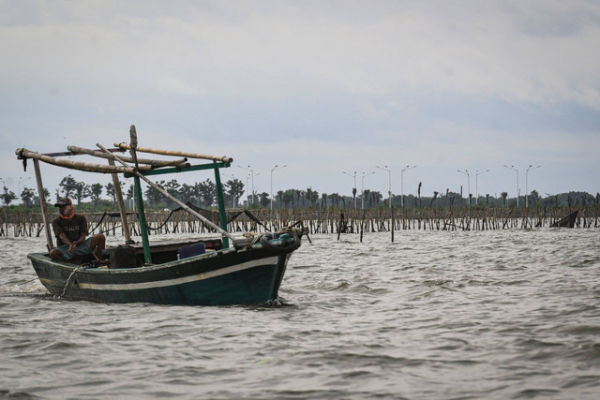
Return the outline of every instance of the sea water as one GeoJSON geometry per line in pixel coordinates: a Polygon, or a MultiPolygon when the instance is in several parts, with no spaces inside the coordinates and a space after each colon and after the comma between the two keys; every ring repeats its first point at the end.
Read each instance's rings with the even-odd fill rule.
{"type": "Polygon", "coordinates": [[[358,235],[315,235],[292,255],[280,292],[282,304],[263,306],[195,307],[145,304],[109,304],[57,299],[49,295],[37,280],[26,254],[44,249],[44,238],[0,238],[0,398],[73,399],[97,398],[266,399],[440,399],[465,398],[507,399],[511,398],[600,399],[600,231],[596,229],[543,229],[475,232],[419,231],[396,232],[394,244],[386,233],[367,234],[361,244],[358,235]]]}

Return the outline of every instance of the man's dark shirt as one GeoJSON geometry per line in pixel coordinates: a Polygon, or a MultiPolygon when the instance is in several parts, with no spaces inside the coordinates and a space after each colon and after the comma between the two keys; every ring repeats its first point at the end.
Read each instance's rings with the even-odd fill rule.
{"type": "Polygon", "coordinates": [[[68,244],[63,242],[60,238],[60,233],[65,233],[69,240],[73,242],[79,239],[83,232],[87,237],[88,233],[87,222],[85,217],[81,215],[76,214],[70,219],[64,219],[60,217],[55,218],[52,224],[54,233],[57,238],[58,245],[68,244]]]}

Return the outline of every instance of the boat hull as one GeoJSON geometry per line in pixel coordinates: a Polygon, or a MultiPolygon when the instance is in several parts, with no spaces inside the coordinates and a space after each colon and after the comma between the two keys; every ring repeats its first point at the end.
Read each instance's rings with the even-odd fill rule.
{"type": "Polygon", "coordinates": [[[200,305],[258,304],[277,299],[279,290],[291,251],[274,253],[264,249],[250,249],[242,252],[231,249],[150,266],[125,269],[109,269],[87,268],[64,262],[52,260],[46,254],[38,253],[28,255],[41,282],[51,294],[65,298],[107,302],[146,302],[162,304],[200,305]]]}

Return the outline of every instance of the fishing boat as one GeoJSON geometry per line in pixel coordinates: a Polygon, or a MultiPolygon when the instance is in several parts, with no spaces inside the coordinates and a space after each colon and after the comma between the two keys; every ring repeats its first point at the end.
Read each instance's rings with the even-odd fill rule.
{"type": "Polygon", "coordinates": [[[146,302],[163,304],[202,305],[258,304],[276,301],[290,255],[301,245],[302,229],[291,227],[278,232],[250,233],[235,236],[227,231],[227,223],[220,169],[230,167],[232,158],[177,151],[138,147],[136,128],[132,125],[130,129],[130,143],[114,143],[114,148],[108,149],[98,143],[98,150],[68,145],[67,152],[41,154],[24,148],[17,149],[16,153],[26,169],[28,159],[33,161],[48,250],[28,255],[41,282],[51,294],[62,298],[103,302],[146,302]],[[68,261],[52,259],[48,253],[54,248],[40,168],[40,162],[71,169],[112,175],[125,240],[125,244],[106,248],[107,260],[95,260],[75,259],[68,261]],[[213,237],[202,237],[150,243],[141,188],[142,180],[195,217],[217,234],[213,237]],[[213,169],[219,214],[219,223],[213,222],[151,181],[147,176],[213,169]],[[133,179],[137,215],[140,228],[141,243],[134,243],[131,237],[119,180],[119,175],[133,179]],[[108,165],[74,161],[63,157],[83,154],[108,160],[108,165]],[[138,158],[138,153],[149,153],[178,158],[169,160],[159,160],[138,158]],[[193,165],[187,159],[203,159],[211,162],[193,165]]]}
{"type": "Polygon", "coordinates": [[[575,222],[576,222],[579,211],[580,210],[575,210],[559,220],[555,222],[550,225],[552,227],[559,227],[574,228],[575,222]]]}

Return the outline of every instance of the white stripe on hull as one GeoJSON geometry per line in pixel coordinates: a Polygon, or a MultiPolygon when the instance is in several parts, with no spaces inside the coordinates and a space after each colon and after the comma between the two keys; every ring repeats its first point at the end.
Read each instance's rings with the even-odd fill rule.
{"type": "Polygon", "coordinates": [[[104,290],[112,291],[127,290],[137,290],[173,286],[196,281],[208,279],[255,267],[267,265],[276,265],[278,261],[278,257],[274,256],[256,260],[253,260],[239,264],[204,273],[196,274],[183,277],[165,280],[147,282],[115,284],[81,283],[76,285],[81,289],[104,290]]]}

